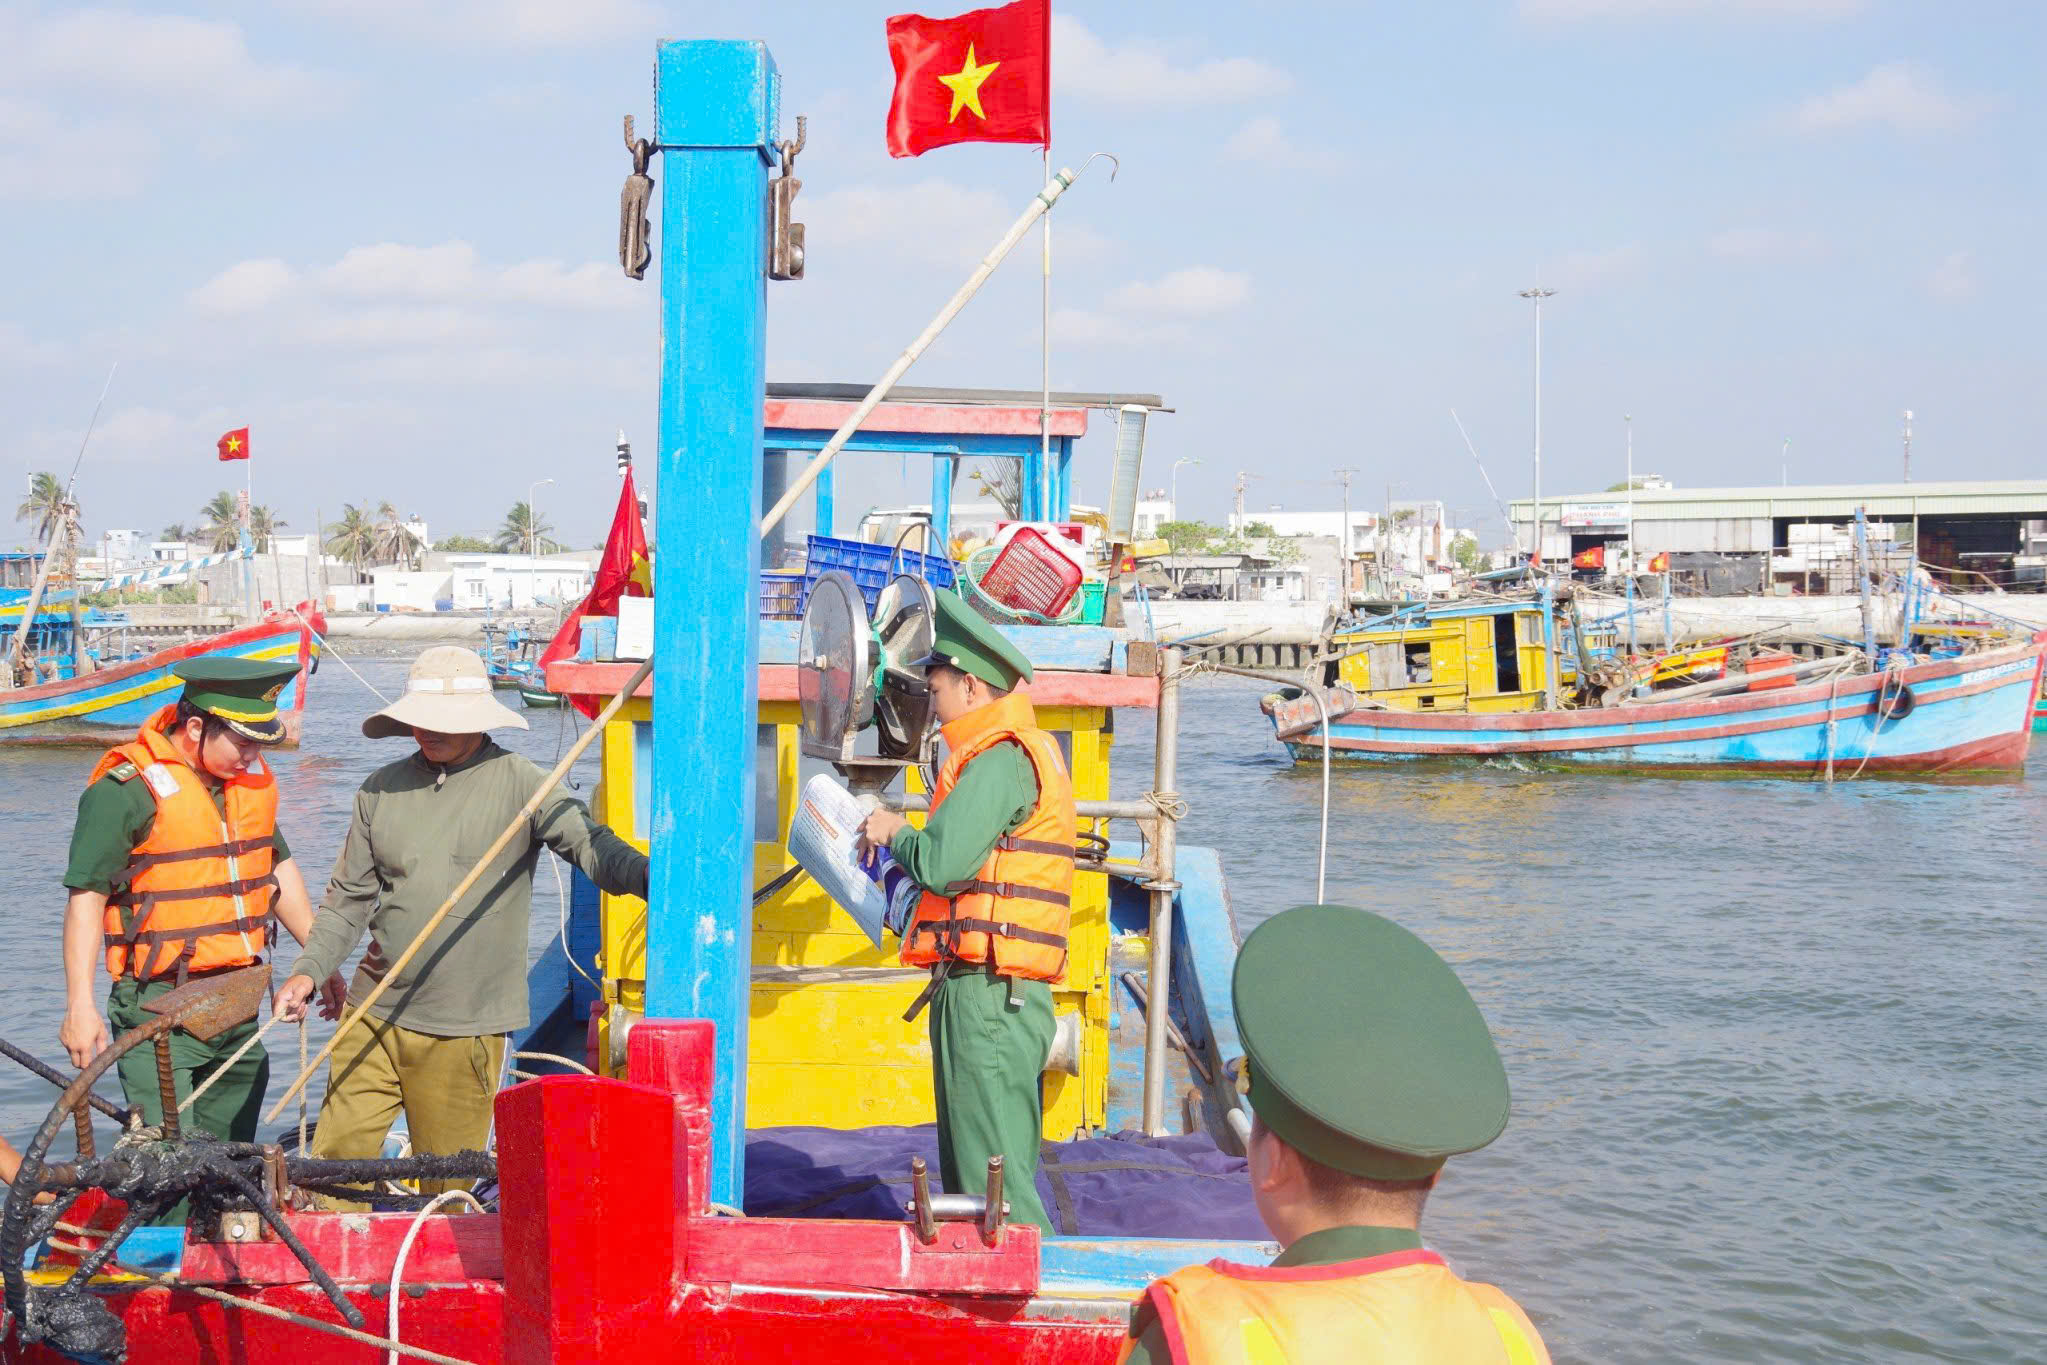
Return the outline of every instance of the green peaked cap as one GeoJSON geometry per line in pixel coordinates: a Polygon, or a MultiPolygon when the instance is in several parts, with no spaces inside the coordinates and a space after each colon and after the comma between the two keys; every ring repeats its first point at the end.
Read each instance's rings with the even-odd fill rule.
{"type": "Polygon", "coordinates": [[[997,688],[1008,690],[1032,679],[1032,667],[1022,652],[952,590],[935,588],[936,616],[932,652],[919,662],[924,666],[941,663],[972,675],[997,688]]]}
{"type": "Polygon", "coordinates": [[[220,656],[195,658],[172,666],[172,674],[184,682],[183,699],[197,709],[218,718],[243,736],[266,743],[277,743],[285,737],[283,721],[278,716],[277,699],[299,670],[297,660],[277,661],[220,656]]]}
{"type": "Polygon", "coordinates": [[[1267,1128],[1304,1155],[1342,1172],[1400,1182],[1429,1176],[1451,1155],[1482,1148],[1502,1133],[1510,1114],[1507,1077],[1484,1018],[1452,968],[1418,936],[1390,920],[1350,906],[1314,905],[1288,909],[1263,922],[1244,939],[1233,974],[1233,1004],[1245,1056],[1250,1106],[1267,1128]]]}

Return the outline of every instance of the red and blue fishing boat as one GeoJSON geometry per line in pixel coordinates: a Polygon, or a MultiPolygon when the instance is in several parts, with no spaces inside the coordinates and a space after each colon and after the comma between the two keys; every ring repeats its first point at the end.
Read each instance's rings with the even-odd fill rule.
{"type": "MultiPolygon", "coordinates": [[[[532,1025],[509,1049],[520,1070],[496,1102],[495,1152],[335,1164],[292,1153],[289,1133],[265,1146],[148,1132],[95,1156],[89,1089],[115,1058],[177,1026],[203,1034],[257,1009],[269,969],[193,984],[73,1079],[32,1141],[0,1222],[0,1263],[11,1321],[0,1362],[43,1362],[98,1353],[165,1365],[223,1361],[366,1361],[383,1355],[478,1365],[592,1360],[861,1362],[909,1353],[1080,1365],[1114,1360],[1136,1295],[1156,1276],[1194,1261],[1268,1259],[1241,1156],[1240,1048],[1227,997],[1237,938],[1219,859],[1177,843],[1178,657],[1104,626],[1005,627],[1038,671],[1029,691],[1040,721],[1067,748],[1082,827],[1066,975],[1053,987],[1060,1039],[1046,1063],[1039,1187],[1057,1232],[1007,1221],[999,1167],[969,1190],[936,1191],[931,1064],[922,1028],[901,1020],[926,974],[902,968],[812,883],[792,875],[788,843],[802,782],[826,748],[850,775],[893,761],[913,812],[924,791],[914,763],[854,750],[862,716],[909,655],[920,582],[898,578],[876,629],[852,575],[821,577],[801,623],[758,621],[764,468],[769,451],[920,453],[945,491],[960,457],[995,453],[1022,463],[1025,520],[1065,520],[1072,448],[1091,408],[1127,406],[1120,395],[1058,401],[1049,414],[986,395],[876,407],[904,362],[861,402],[764,410],[765,279],[790,272],[788,144],[778,141],[779,76],[764,45],[677,41],[658,48],[656,136],[635,148],[635,180],[661,153],[661,484],[657,514],[653,662],[563,661],[548,670],[555,693],[609,701],[586,738],[603,741],[598,813],[652,856],[648,900],[603,896],[579,879],[562,930],[528,981],[532,1025]],[[371,1214],[300,1212],[299,1192],[337,1181],[484,1175],[483,1212],[454,1212],[398,1191],[371,1214]],[[1141,798],[1112,797],[1116,712],[1155,720],[1154,761],[1141,798]],[[188,1227],[138,1226],[184,1191],[206,1206],[188,1227]]],[[[810,484],[820,533],[831,533],[830,480],[810,484]]],[[[1062,171],[1035,201],[1040,214],[1073,180],[1062,171]]]]}

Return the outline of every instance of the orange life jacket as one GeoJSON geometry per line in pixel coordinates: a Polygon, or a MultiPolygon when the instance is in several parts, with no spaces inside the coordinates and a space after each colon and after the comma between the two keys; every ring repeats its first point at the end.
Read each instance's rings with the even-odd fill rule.
{"type": "Polygon", "coordinates": [[[1045,981],[1058,980],[1065,971],[1075,856],[1076,818],[1071,781],[1056,739],[1037,727],[1033,710],[1026,697],[1013,693],[956,719],[941,730],[949,750],[932,792],[931,813],[935,818],[968,762],[998,743],[1011,742],[1023,749],[1035,771],[1039,799],[1016,830],[1004,834],[973,878],[938,891],[925,890],[903,939],[900,960],[907,965],[928,966],[944,961],[989,964],[1000,974],[1045,981]]]}
{"type": "Polygon", "coordinates": [[[225,816],[216,806],[204,779],[185,763],[165,733],[177,709],[168,705],[145,722],[134,741],[108,750],[91,773],[88,785],[122,764],[133,763],[158,807],[149,834],[114,880],[104,919],[107,971],[118,980],[125,972],[145,981],[175,970],[181,975],[246,965],[257,961],[272,928],[276,888],[273,841],[278,800],[275,777],[266,764],[252,764],[248,772],[224,782],[225,816]]]}
{"type": "Polygon", "coordinates": [[[1242,1266],[1220,1261],[1183,1269],[1155,1282],[1147,1292],[1176,1365],[1354,1365],[1362,1360],[1392,1365],[1550,1365],[1540,1335],[1520,1308],[1495,1286],[1460,1280],[1433,1251],[1414,1249],[1335,1264],[1286,1268],[1242,1266]]]}

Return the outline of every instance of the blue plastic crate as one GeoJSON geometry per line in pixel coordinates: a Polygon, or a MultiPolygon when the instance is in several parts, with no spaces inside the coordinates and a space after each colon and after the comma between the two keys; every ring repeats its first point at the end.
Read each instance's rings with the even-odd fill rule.
{"type": "Polygon", "coordinates": [[[952,588],[957,582],[957,568],[947,556],[928,555],[906,549],[895,551],[888,546],[850,540],[812,535],[807,539],[807,563],[803,578],[803,601],[807,603],[808,591],[823,574],[836,569],[847,572],[859,587],[870,613],[876,608],[880,592],[897,573],[923,577],[935,587],[952,588]]]}
{"type": "Polygon", "coordinates": [[[804,590],[804,574],[800,571],[780,571],[768,570],[761,573],[759,614],[764,619],[800,619],[804,590]]]}

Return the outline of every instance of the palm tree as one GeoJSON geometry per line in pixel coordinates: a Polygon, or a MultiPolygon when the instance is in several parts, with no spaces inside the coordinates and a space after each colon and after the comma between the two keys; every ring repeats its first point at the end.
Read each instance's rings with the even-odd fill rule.
{"type": "Polygon", "coordinates": [[[551,553],[560,548],[549,536],[553,528],[545,518],[537,516],[527,502],[521,501],[514,504],[494,539],[495,548],[501,552],[512,553],[551,553]]]}
{"type": "Polygon", "coordinates": [[[28,496],[17,509],[17,520],[31,522],[35,528],[35,539],[46,542],[63,515],[66,496],[64,488],[54,473],[43,471],[32,474],[28,496]]]}
{"type": "Polygon", "coordinates": [[[376,547],[376,526],[364,509],[353,504],[345,504],[341,519],[325,528],[326,538],[324,551],[345,559],[354,564],[359,580],[364,576],[365,567],[376,547]]]}
{"type": "Polygon", "coordinates": [[[381,504],[377,510],[378,519],[375,525],[375,553],[377,558],[394,563],[402,563],[408,568],[416,568],[419,554],[425,547],[407,522],[401,520],[394,506],[387,501],[381,504]]]}
{"type": "Polygon", "coordinates": [[[234,550],[239,545],[241,530],[240,510],[235,495],[230,491],[224,490],[218,493],[201,508],[200,514],[206,520],[199,533],[214,553],[234,550]]]}
{"type": "Polygon", "coordinates": [[[193,529],[181,522],[174,522],[164,527],[160,534],[160,539],[167,542],[184,542],[190,540],[193,535],[193,529]]]}

